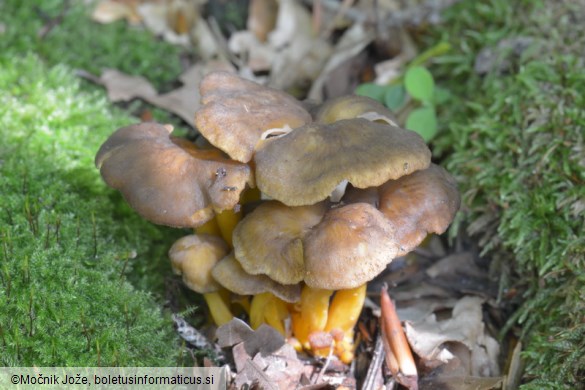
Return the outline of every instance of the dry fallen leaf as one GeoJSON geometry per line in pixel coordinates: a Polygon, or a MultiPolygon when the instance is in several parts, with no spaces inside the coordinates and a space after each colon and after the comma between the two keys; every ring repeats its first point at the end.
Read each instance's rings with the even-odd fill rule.
{"type": "Polygon", "coordinates": [[[150,82],[143,77],[128,75],[119,71],[110,69],[104,71],[99,78],[88,76],[91,80],[102,85],[107,89],[108,97],[112,102],[127,101],[137,98],[144,100],[149,103],[177,115],[194,128],[194,116],[200,105],[199,84],[202,78],[209,72],[216,70],[235,71],[229,63],[222,61],[210,61],[204,65],[200,64],[195,64],[181,75],[179,79],[184,85],[170,92],[159,95],[150,82]]]}
{"type": "Polygon", "coordinates": [[[284,337],[272,327],[263,324],[255,331],[242,321],[238,319],[234,319],[228,323],[218,328],[216,334],[218,338],[218,344],[223,347],[233,347],[232,351],[237,372],[236,371],[235,383],[238,388],[256,383],[263,389],[284,389],[295,388],[299,381],[304,369],[303,363],[297,359],[296,352],[292,346],[286,343],[284,337]]]}
{"type": "MultiPolygon", "coordinates": [[[[323,101],[326,97],[323,88],[331,73],[345,62],[355,57],[371,43],[374,38],[374,32],[366,29],[363,25],[356,23],[344,33],[342,37],[335,47],[333,53],[327,62],[324,68],[314,82],[308,94],[308,98],[317,101],[323,101]]],[[[350,89],[346,87],[346,91],[350,89]]]]}
{"type": "Polygon", "coordinates": [[[137,11],[138,0],[104,0],[99,2],[93,12],[91,18],[96,22],[105,24],[114,22],[118,20],[126,19],[128,23],[135,25],[141,23],[141,18],[137,11]]]}
{"type": "MultiPolygon", "coordinates": [[[[309,84],[315,79],[323,67],[331,52],[331,45],[324,40],[313,36],[311,24],[311,15],[297,0],[281,0],[277,8],[278,10],[275,28],[260,33],[255,29],[237,32],[231,35],[228,46],[231,53],[235,55],[241,64],[239,72],[242,76],[257,81],[261,81],[253,74],[260,72],[269,72],[268,86],[283,90],[309,84]],[[265,34],[267,37],[266,42],[262,42],[265,34]]],[[[271,21],[266,21],[266,28],[271,25],[271,21]]]]}
{"type": "Polygon", "coordinates": [[[157,1],[151,1],[143,3],[137,6],[137,11],[144,23],[147,29],[157,36],[162,36],[166,41],[177,45],[190,46],[195,42],[199,43],[201,37],[206,39],[205,35],[202,37],[198,36],[202,29],[199,25],[204,21],[201,17],[200,8],[206,0],[168,0],[163,2],[157,1]],[[190,39],[196,38],[193,43],[190,39]]]}
{"type": "Polygon", "coordinates": [[[105,69],[99,79],[98,79],[101,84],[106,87],[109,100],[113,102],[128,101],[138,97],[145,99],[158,95],[156,90],[149,81],[142,77],[128,75],[115,69],[105,69]]]}
{"type": "Polygon", "coordinates": [[[467,377],[458,376],[456,377],[447,377],[441,378],[431,377],[419,381],[419,390],[434,390],[438,389],[447,390],[496,390],[502,388],[502,378],[487,378],[473,377],[465,376],[467,377]]]}
{"type": "Polygon", "coordinates": [[[460,299],[453,309],[451,319],[438,321],[434,313],[420,321],[414,322],[406,321],[406,333],[410,344],[415,352],[426,364],[435,365],[439,362],[446,363],[457,356],[462,364],[469,366],[468,375],[486,377],[499,375],[498,357],[499,351],[499,345],[497,341],[486,333],[482,317],[482,305],[484,300],[478,297],[467,296],[460,299]],[[469,356],[457,355],[454,349],[462,345],[466,347],[463,351],[469,352],[469,356]]]}
{"type": "Polygon", "coordinates": [[[276,24],[276,18],[278,10],[278,2],[275,0],[251,0],[249,7],[249,14],[247,22],[247,29],[254,34],[257,39],[261,42],[265,42],[269,34],[274,28],[276,24]]]}

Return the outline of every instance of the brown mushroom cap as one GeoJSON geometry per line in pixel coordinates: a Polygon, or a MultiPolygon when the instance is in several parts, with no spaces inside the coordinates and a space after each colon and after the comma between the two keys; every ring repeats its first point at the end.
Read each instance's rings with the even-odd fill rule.
{"type": "Polygon", "coordinates": [[[207,75],[200,84],[200,89],[202,108],[196,113],[195,122],[198,129],[204,137],[217,147],[224,151],[233,159],[243,162],[249,162],[252,158],[258,142],[265,131],[271,129],[288,127],[295,128],[310,122],[311,116],[296,99],[283,92],[256,84],[231,73],[223,72],[214,72],[207,75]]]}
{"type": "Polygon", "coordinates": [[[122,128],[113,133],[98,151],[95,161],[105,182],[111,187],[120,191],[133,209],[145,218],[154,223],[178,227],[195,227],[201,225],[213,217],[215,211],[231,209],[238,203],[240,193],[251,180],[250,168],[246,165],[223,158],[216,152],[205,150],[198,150],[189,142],[182,140],[173,141],[169,135],[169,129],[159,124],[151,123],[143,123],[122,128]]]}
{"type": "Polygon", "coordinates": [[[432,163],[429,168],[414,173],[396,180],[392,180],[384,184],[379,188],[380,200],[379,210],[396,226],[396,237],[400,245],[398,256],[406,254],[416,247],[430,233],[442,234],[452,221],[460,205],[460,196],[454,179],[444,169],[432,163]]]}
{"type": "Polygon", "coordinates": [[[183,237],[176,241],[170,249],[169,254],[173,270],[176,274],[181,275],[186,286],[195,291],[203,294],[216,291],[221,287],[213,278],[211,274],[212,269],[229,251],[227,244],[219,236],[207,235],[190,235],[183,237]]]}
{"type": "Polygon", "coordinates": [[[288,205],[295,206],[314,204],[328,197],[340,182],[347,179],[354,187],[363,188],[378,186],[391,179],[396,179],[420,169],[426,169],[430,163],[431,154],[423,139],[415,132],[362,119],[351,119],[338,121],[328,125],[312,123],[299,128],[283,136],[265,141],[262,147],[257,151],[254,159],[256,164],[256,184],[263,193],[288,205]]]}
{"type": "Polygon", "coordinates": [[[294,303],[300,299],[301,291],[300,284],[294,284],[284,285],[276,282],[265,275],[252,275],[245,272],[241,265],[235,258],[232,252],[230,254],[219,261],[212,270],[212,274],[215,280],[229,290],[237,294],[244,295],[254,295],[266,292],[270,292],[279,298],[287,302],[294,303]]]}
{"type": "Polygon", "coordinates": [[[327,205],[323,203],[309,206],[289,207],[275,201],[271,201],[262,204],[240,222],[234,231],[233,238],[235,256],[247,273],[255,275],[260,274],[266,274],[272,279],[283,284],[293,284],[302,281],[305,271],[302,239],[310,229],[320,221],[327,209],[327,205]]]}
{"type": "Polygon", "coordinates": [[[330,210],[319,224],[314,227],[307,235],[303,241],[305,250],[305,282],[309,287],[333,290],[355,288],[369,281],[379,274],[395,258],[398,248],[394,238],[395,228],[391,222],[383,216],[381,212],[371,205],[366,203],[356,203],[330,210]]]}
{"type": "Polygon", "coordinates": [[[314,116],[315,121],[324,124],[328,124],[345,119],[362,118],[374,121],[378,120],[393,126],[397,126],[397,121],[392,112],[382,104],[375,100],[364,96],[352,95],[348,95],[329,100],[321,105],[317,110],[314,116]]]}

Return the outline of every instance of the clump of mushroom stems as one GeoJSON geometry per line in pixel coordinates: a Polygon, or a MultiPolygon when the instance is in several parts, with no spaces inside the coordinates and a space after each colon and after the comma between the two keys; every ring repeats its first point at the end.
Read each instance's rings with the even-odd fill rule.
{"type": "Polygon", "coordinates": [[[366,294],[366,284],[355,288],[335,291],[331,290],[314,288],[304,285],[299,304],[295,306],[291,314],[293,335],[298,342],[297,346],[321,356],[328,356],[330,349],[344,363],[349,364],[353,359],[354,353],[353,330],[357,322],[363,306],[366,294]],[[319,336],[324,334],[331,336],[323,338],[331,344],[324,345],[311,341],[312,336],[319,336]]]}

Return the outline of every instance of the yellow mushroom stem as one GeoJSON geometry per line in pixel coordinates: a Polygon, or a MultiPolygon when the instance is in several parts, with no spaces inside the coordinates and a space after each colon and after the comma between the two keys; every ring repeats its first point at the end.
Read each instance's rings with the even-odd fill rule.
{"type": "Polygon", "coordinates": [[[340,290],[336,292],[329,307],[328,320],[324,330],[332,334],[335,342],[334,352],[344,363],[348,364],[353,360],[354,352],[354,345],[353,340],[354,334],[353,330],[358,320],[363,307],[366,295],[366,283],[364,285],[351,289],[340,290]]]}
{"type": "Polygon", "coordinates": [[[238,315],[244,312],[249,316],[251,307],[250,298],[249,296],[239,295],[234,295],[231,300],[231,305],[233,309],[234,305],[236,307],[235,314],[238,315]]]}
{"type": "Polygon", "coordinates": [[[289,315],[288,311],[287,304],[283,301],[269,292],[268,292],[258,294],[253,297],[250,309],[250,324],[253,329],[257,329],[261,325],[265,323],[271,326],[281,333],[284,336],[286,336],[285,332],[284,321],[289,315]]]}
{"type": "Polygon", "coordinates": [[[216,214],[215,218],[221,234],[221,236],[232,249],[233,247],[233,242],[232,237],[233,231],[238,223],[242,218],[241,212],[236,212],[233,210],[225,210],[216,214]]]}
{"type": "Polygon", "coordinates": [[[329,310],[327,323],[324,330],[329,332],[335,329],[339,329],[345,333],[346,332],[353,331],[363,307],[366,295],[366,284],[352,289],[338,290],[335,294],[330,305],[329,310]]]}
{"type": "MultiPolygon", "coordinates": [[[[242,218],[242,214],[241,211],[236,211],[232,209],[230,210],[225,210],[216,214],[214,220],[216,221],[217,229],[216,233],[209,233],[212,234],[220,235],[232,249],[233,247],[233,231],[242,218]]],[[[241,194],[240,205],[243,205],[260,199],[260,191],[256,188],[248,188],[241,194]]]]}
{"type": "Polygon", "coordinates": [[[203,294],[205,300],[207,304],[214,322],[218,327],[229,322],[233,317],[229,307],[226,303],[222,297],[220,291],[216,292],[212,292],[203,294]]]}
{"type": "Polygon", "coordinates": [[[197,234],[206,234],[218,236],[221,236],[221,232],[216,219],[215,217],[208,221],[204,224],[194,229],[194,233],[197,234]]]}
{"type": "Polygon", "coordinates": [[[296,310],[291,313],[293,332],[294,335],[304,348],[310,350],[309,338],[310,334],[314,332],[323,331],[327,323],[329,305],[329,301],[333,291],[326,289],[317,289],[305,285],[302,290],[300,302],[296,310]]]}

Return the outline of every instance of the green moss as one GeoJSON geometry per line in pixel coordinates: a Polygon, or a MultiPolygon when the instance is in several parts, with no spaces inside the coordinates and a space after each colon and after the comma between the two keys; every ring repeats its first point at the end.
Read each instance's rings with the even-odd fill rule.
{"type": "Polygon", "coordinates": [[[494,267],[502,281],[511,280],[509,284],[502,283],[502,290],[514,288],[524,292],[521,305],[510,325],[520,325],[525,348],[527,387],[570,388],[585,382],[585,236],[585,145],[585,118],[583,37],[585,33],[585,11],[568,1],[552,2],[491,0],[483,2],[462,2],[446,14],[447,21],[431,45],[441,39],[449,41],[455,50],[431,69],[441,85],[450,89],[455,97],[439,115],[443,128],[435,143],[435,154],[459,180],[464,202],[460,219],[480,241],[484,253],[496,259],[494,267]],[[473,69],[475,58],[483,47],[495,47],[503,38],[532,37],[532,46],[516,58],[507,50],[496,51],[496,64],[509,64],[503,73],[496,66],[487,75],[479,76],[473,69]]]}
{"type": "Polygon", "coordinates": [[[4,56],[33,52],[44,60],[48,65],[65,64],[74,69],[80,69],[99,75],[104,68],[115,68],[125,73],[147,77],[155,86],[170,89],[168,84],[174,81],[181,72],[179,48],[159,40],[142,28],[130,26],[124,21],[103,25],[91,21],[90,16],[93,8],[80,1],[55,0],[43,1],[36,0],[24,2],[17,0],[3,0],[0,4],[0,22],[4,24],[5,30],[0,41],[0,49],[4,56]],[[43,34],[48,25],[54,25],[47,33],[43,34]]]}
{"type": "MultiPolygon", "coordinates": [[[[138,290],[128,283],[126,275],[147,262],[146,268],[163,268],[170,273],[163,251],[172,240],[167,230],[157,228],[130,212],[116,193],[105,186],[93,164],[93,158],[99,146],[115,128],[130,123],[131,119],[120,113],[111,111],[103,97],[82,92],[68,67],[60,66],[48,69],[34,56],[11,58],[0,55],[0,126],[3,142],[0,150],[0,285],[0,364],[30,366],[77,365],[103,365],[174,366],[180,349],[171,320],[162,314],[152,295],[138,290]]],[[[134,277],[155,291],[150,281],[163,278],[158,275],[134,277]]]]}

